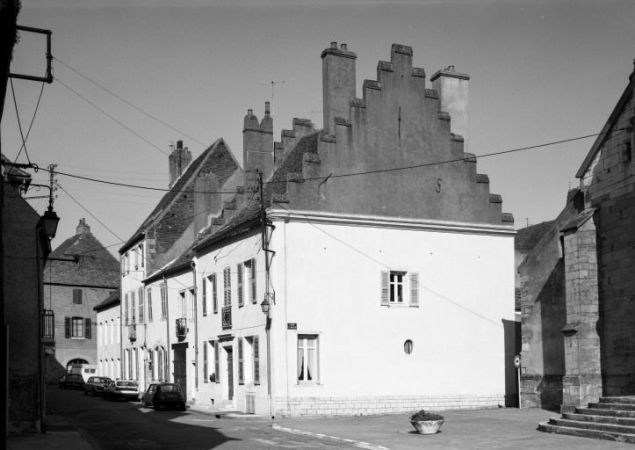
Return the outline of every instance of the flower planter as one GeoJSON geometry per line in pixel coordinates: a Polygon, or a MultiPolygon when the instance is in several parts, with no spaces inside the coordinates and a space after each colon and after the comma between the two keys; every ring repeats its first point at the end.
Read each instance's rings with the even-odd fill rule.
{"type": "Polygon", "coordinates": [[[413,420],[414,421],[410,421],[419,434],[436,434],[444,422],[444,420],[417,421],[413,420]]]}

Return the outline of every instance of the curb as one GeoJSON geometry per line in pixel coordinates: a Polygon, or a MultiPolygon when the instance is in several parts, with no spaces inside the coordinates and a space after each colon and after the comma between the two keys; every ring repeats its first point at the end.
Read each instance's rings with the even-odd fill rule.
{"type": "Polygon", "coordinates": [[[313,437],[320,439],[332,441],[338,443],[343,443],[351,445],[360,448],[371,450],[391,450],[386,447],[361,441],[343,438],[317,433],[305,431],[297,430],[280,426],[276,424],[273,424],[272,427],[274,430],[288,433],[313,437]]]}

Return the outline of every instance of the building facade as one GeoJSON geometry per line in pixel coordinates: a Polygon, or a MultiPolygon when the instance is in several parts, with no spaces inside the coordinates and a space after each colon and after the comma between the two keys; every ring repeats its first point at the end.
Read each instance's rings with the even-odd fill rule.
{"type": "Polygon", "coordinates": [[[635,294],[635,284],[632,279],[635,212],[633,207],[635,195],[633,155],[635,111],[633,92],[635,85],[635,71],[625,89],[577,173],[581,185],[569,193],[566,207],[530,253],[519,270],[523,281],[522,293],[523,323],[523,360],[522,397],[525,404],[543,407],[559,407],[564,413],[597,400],[601,396],[621,396],[635,393],[634,363],[635,354],[632,350],[635,334],[631,325],[635,316],[631,300],[635,294]]]}
{"type": "MultiPolygon", "coordinates": [[[[390,60],[377,63],[377,80],[366,80],[358,99],[355,75],[356,54],[334,43],[322,53],[324,129],[319,130],[307,119],[294,119],[292,129],[282,131],[280,142],[273,142],[273,125],[267,104],[262,122],[249,110],[243,125],[243,170],[233,192],[196,235],[190,234],[157,271],[149,272],[141,285],[123,281],[123,320],[129,331],[123,347],[124,373],[147,384],[149,379],[172,379],[185,387],[189,401],[209,406],[270,415],[364,414],[409,411],[424,407],[437,409],[503,406],[515,400],[515,381],[508,376],[513,363],[513,328],[505,325],[514,322],[514,241],[513,216],[502,212],[502,197],[490,192],[488,176],[476,171],[476,156],[465,152],[469,77],[449,67],[432,75],[432,89],[427,88],[425,71],[412,65],[412,48],[393,44],[390,60]]],[[[120,252],[129,261],[130,250],[154,235],[137,233],[120,252]]],[[[192,223],[186,215],[183,226],[192,223]]]]}
{"type": "Polygon", "coordinates": [[[96,314],[97,342],[97,374],[114,379],[121,378],[121,321],[120,292],[118,290],[111,293],[105,300],[94,307],[96,314]]]}
{"type": "Polygon", "coordinates": [[[6,370],[7,380],[6,392],[8,401],[3,407],[7,412],[7,430],[8,434],[42,433],[45,420],[45,390],[43,374],[42,320],[43,294],[42,276],[44,263],[50,252],[49,238],[45,235],[40,215],[32,208],[22,196],[30,181],[30,175],[23,171],[4,164],[9,162],[3,155],[0,180],[4,185],[2,192],[2,262],[3,279],[1,285],[3,300],[3,316],[6,327],[3,343],[6,348],[6,363],[1,370],[6,370]]]}
{"type": "Polygon", "coordinates": [[[44,338],[47,357],[45,363],[46,382],[57,383],[59,377],[67,371],[71,364],[79,363],[97,365],[96,312],[93,308],[104,300],[119,287],[119,265],[114,257],[97,239],[92,233],[85,219],[81,219],[76,229],[76,234],[66,240],[53,251],[44,271],[44,312],[49,332],[44,338]]]}

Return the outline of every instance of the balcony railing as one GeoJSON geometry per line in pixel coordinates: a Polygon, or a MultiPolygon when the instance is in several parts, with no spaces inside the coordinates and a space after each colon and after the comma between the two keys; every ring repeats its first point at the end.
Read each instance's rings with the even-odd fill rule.
{"type": "Polygon", "coordinates": [[[132,342],[136,341],[137,337],[136,336],[136,325],[134,324],[128,326],[128,337],[131,342],[132,342]]]}
{"type": "Polygon", "coordinates": [[[223,330],[227,329],[231,329],[232,325],[231,305],[227,306],[222,307],[222,328],[223,330]]]}
{"type": "Polygon", "coordinates": [[[185,318],[180,318],[176,319],[176,334],[177,338],[182,339],[186,337],[188,329],[187,326],[187,319],[185,318]]]}

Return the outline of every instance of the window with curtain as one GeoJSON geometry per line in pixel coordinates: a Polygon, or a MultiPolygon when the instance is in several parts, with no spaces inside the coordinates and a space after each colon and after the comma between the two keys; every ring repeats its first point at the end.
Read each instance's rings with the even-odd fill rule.
{"type": "Polygon", "coordinates": [[[317,353],[318,343],[318,335],[298,335],[297,372],[297,378],[299,383],[318,383],[318,357],[317,353]]]}

